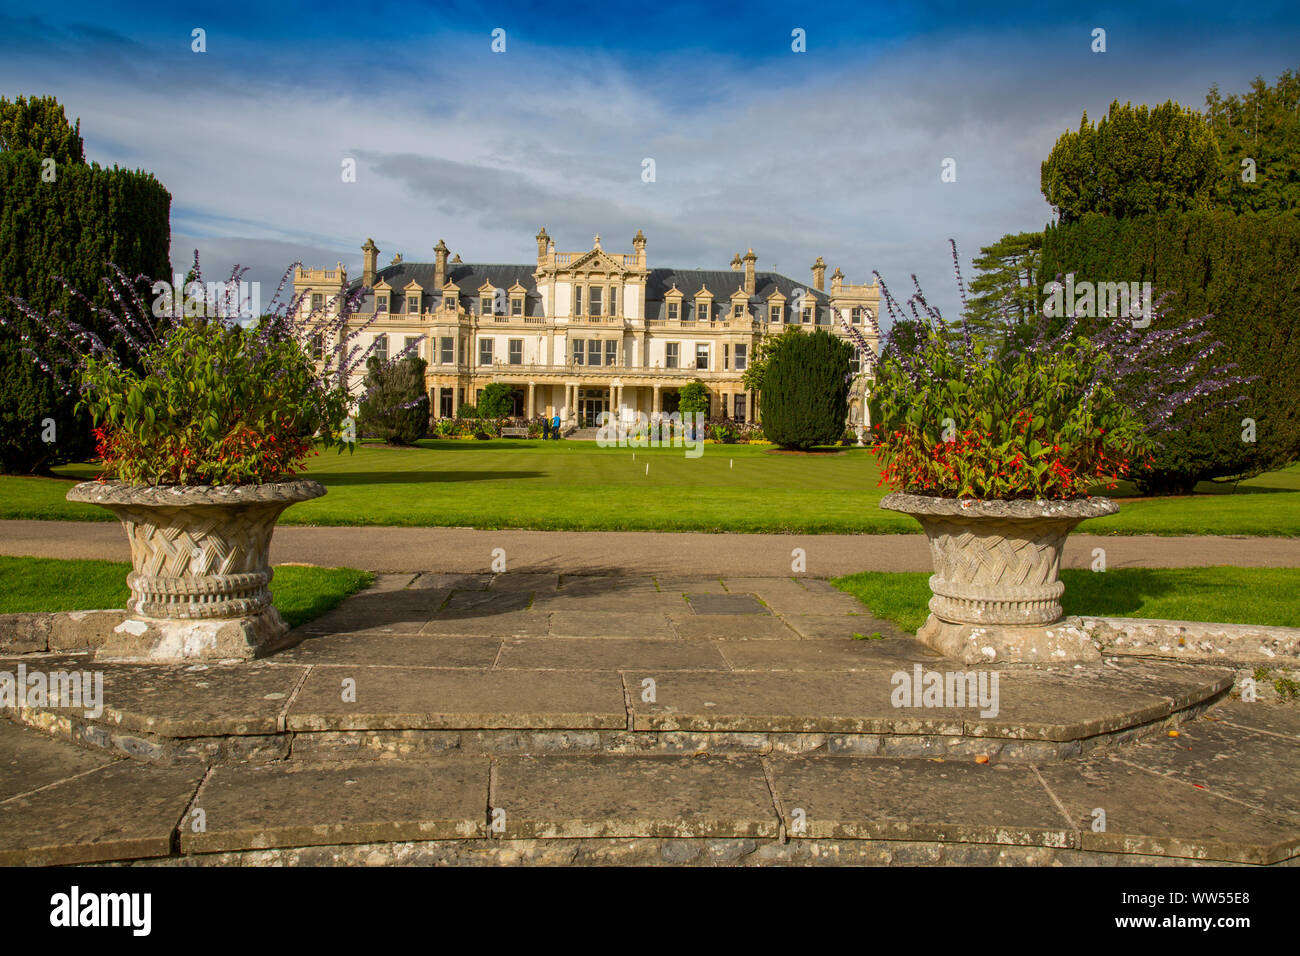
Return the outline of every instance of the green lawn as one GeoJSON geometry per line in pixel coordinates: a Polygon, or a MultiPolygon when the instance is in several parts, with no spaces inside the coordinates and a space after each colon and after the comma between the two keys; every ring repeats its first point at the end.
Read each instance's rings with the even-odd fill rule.
{"type": "MultiPolygon", "coordinates": [[[[93,560],[66,560],[0,556],[0,613],[45,612],[124,608],[129,596],[125,581],[130,563],[93,560]]],[[[348,568],[324,568],[282,564],[275,568],[272,586],[275,605],[290,626],[296,627],[334,608],[346,597],[372,583],[373,574],[348,568]]]]}
{"type": "MultiPolygon", "coordinates": [[[[427,441],[407,450],[367,444],[352,455],[329,453],[313,459],[306,473],[329,487],[327,497],[291,507],[280,520],[283,524],[460,526],[554,530],[635,530],[824,533],[910,533],[919,530],[914,520],[877,508],[885,489],[878,487],[879,471],[868,449],[848,448],[839,454],[803,456],[772,453],[770,446],[705,445],[702,457],[689,459],[676,449],[625,449],[601,448],[590,442],[484,441],[427,441]]],[[[1116,493],[1123,507],[1118,515],[1085,523],[1080,530],[1100,533],[1300,535],[1300,464],[1237,485],[1204,485],[1190,498],[1124,501],[1135,493],[1127,487],[1116,493]]],[[[0,477],[0,518],[113,520],[105,510],[63,501],[71,480],[95,477],[94,464],[59,468],[65,479],[0,477]]]]}
{"type": "MultiPolygon", "coordinates": [[[[1170,569],[1127,568],[1097,573],[1081,569],[1064,569],[1060,575],[1066,586],[1062,602],[1065,615],[1110,616],[1300,627],[1300,603],[1294,599],[1300,587],[1300,568],[1256,568],[1210,567],[1170,569]]],[[[866,572],[833,579],[833,585],[857,597],[877,616],[891,621],[913,634],[925,621],[929,599],[928,572],[866,572]]]]}

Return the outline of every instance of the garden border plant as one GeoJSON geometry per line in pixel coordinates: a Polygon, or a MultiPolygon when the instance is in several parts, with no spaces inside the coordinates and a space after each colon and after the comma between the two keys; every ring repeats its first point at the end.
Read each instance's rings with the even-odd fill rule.
{"type": "MultiPolygon", "coordinates": [[[[1080,334],[1073,314],[1052,330],[1048,316],[1039,317],[1030,337],[1001,349],[973,339],[968,328],[953,329],[926,299],[913,274],[914,293],[906,302],[918,334],[914,350],[906,353],[888,349],[879,361],[871,397],[881,417],[873,426],[883,482],[896,489],[879,506],[916,517],[929,539],[935,567],[929,617],[917,637],[946,654],[966,662],[1096,660],[1097,650],[1076,622],[1061,622],[1059,567],[1065,537],[1082,519],[1116,513],[1114,502],[1087,494],[1098,484],[1110,487],[1150,459],[1156,433],[1175,408],[1208,397],[1231,404],[1231,367],[1206,367],[1220,343],[1204,341],[1203,319],[1168,328],[1159,302],[1149,311],[1163,321],[1142,326],[1122,317],[1088,337],[1080,334]]],[[[877,272],[887,310],[895,322],[908,320],[877,272]]],[[[962,301],[967,302],[954,242],[953,262],[962,301]]]]}
{"type": "MultiPolygon", "coordinates": [[[[197,252],[186,289],[163,293],[149,307],[141,288],[153,285],[145,275],[129,278],[113,264],[104,281],[119,312],[97,306],[65,281],[65,289],[113,330],[112,343],[57,312],[41,317],[22,300],[11,299],[26,318],[46,331],[57,348],[48,360],[25,343],[24,352],[68,394],[75,392],[94,422],[104,469],[98,481],[77,484],[66,497],[107,507],[122,521],[132,545],[129,617],[96,652],[100,659],[178,660],[247,658],[271,651],[289,629],[271,602],[269,548],[276,519],[289,505],[326,494],[318,482],[290,480],[316,447],[353,450],[356,440],[350,380],[377,347],[362,348],[356,340],[375,317],[353,329],[347,327],[363,288],[308,312],[302,295],[284,300],[284,289],[297,263],[286,271],[266,313],[247,325],[238,321],[237,291],[246,271],[236,265],[221,297],[206,296],[197,252]]],[[[384,367],[390,367],[419,346],[418,338],[384,367]]]]}

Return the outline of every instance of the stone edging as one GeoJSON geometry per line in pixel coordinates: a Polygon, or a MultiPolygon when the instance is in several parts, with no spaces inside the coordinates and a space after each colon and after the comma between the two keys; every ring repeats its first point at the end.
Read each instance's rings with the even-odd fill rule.
{"type": "Polygon", "coordinates": [[[1166,620],[1099,617],[1082,617],[1082,627],[1105,654],[1142,656],[1194,662],[1259,662],[1286,663],[1300,661],[1300,628],[1166,620]]]}
{"type": "Polygon", "coordinates": [[[306,501],[323,496],[327,491],[320,483],[310,480],[294,480],[260,485],[184,485],[172,486],[128,485],[118,481],[103,482],[91,481],[78,483],[66,494],[67,500],[107,506],[126,505],[149,507],[170,507],[194,505],[224,505],[306,501]]]}
{"type": "Polygon", "coordinates": [[[1016,519],[1075,518],[1080,520],[1114,514],[1120,509],[1111,499],[1100,497],[1059,500],[980,500],[932,497],[896,492],[886,495],[880,502],[879,508],[910,514],[965,517],[995,517],[1016,519]]]}
{"type": "Polygon", "coordinates": [[[83,651],[97,647],[127,618],[127,611],[122,609],[61,612],[47,612],[0,614],[0,654],[21,654],[50,652],[83,651]]]}

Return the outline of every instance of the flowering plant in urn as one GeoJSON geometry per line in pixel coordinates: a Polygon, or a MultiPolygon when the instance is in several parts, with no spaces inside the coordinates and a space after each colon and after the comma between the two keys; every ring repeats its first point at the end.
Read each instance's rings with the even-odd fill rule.
{"type": "MultiPolygon", "coordinates": [[[[965,326],[949,325],[918,288],[907,302],[910,321],[882,283],[882,295],[891,318],[915,329],[915,343],[905,351],[887,345],[876,367],[871,399],[880,419],[872,424],[882,483],[894,488],[880,506],[916,516],[929,539],[935,566],[929,618],[918,636],[943,652],[969,662],[1094,659],[1099,655],[1082,631],[1061,619],[1059,568],[1064,540],[1080,521],[1115,513],[1117,505],[1091,491],[1112,488],[1144,468],[1171,409],[1199,397],[1223,393],[1235,383],[1228,367],[1204,368],[1219,343],[1207,342],[1199,321],[1176,326],[1118,317],[1082,332],[1079,317],[1039,318],[1031,328],[1015,329],[1003,343],[981,341],[965,326]]],[[[1150,303],[1150,315],[1164,319],[1162,303],[1150,303]]]]}
{"type": "Polygon", "coordinates": [[[283,300],[288,271],[266,312],[251,315],[239,299],[244,271],[236,267],[229,281],[212,289],[203,285],[196,252],[194,268],[182,290],[113,270],[105,281],[119,310],[101,309],[65,283],[68,292],[91,312],[102,335],[57,313],[39,317],[19,299],[14,303],[50,339],[42,350],[27,344],[27,354],[90,414],[103,470],[98,480],[74,486],[67,498],[102,505],[122,520],[133,550],[128,617],[99,646],[99,658],[162,660],[251,657],[271,650],[288,629],[271,602],[269,548],[276,519],[290,505],[326,494],[317,482],[294,478],[309,456],[324,449],[353,450],[355,439],[349,383],[371,352],[356,343],[361,328],[347,328],[359,290],[317,310],[304,309],[302,297],[283,300]]]}

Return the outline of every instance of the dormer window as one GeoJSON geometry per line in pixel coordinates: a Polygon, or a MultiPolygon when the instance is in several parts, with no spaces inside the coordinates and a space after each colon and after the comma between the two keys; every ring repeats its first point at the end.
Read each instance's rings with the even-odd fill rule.
{"type": "Polygon", "coordinates": [[[806,325],[812,324],[814,310],[811,308],[805,308],[802,313],[802,323],[806,325]]]}
{"type": "Polygon", "coordinates": [[[420,296],[417,294],[407,296],[407,313],[418,314],[420,310],[420,296]]]}
{"type": "Polygon", "coordinates": [[[524,308],[524,297],[521,295],[512,296],[511,305],[511,316],[522,316],[524,308]]]}
{"type": "Polygon", "coordinates": [[[696,304],[696,321],[705,322],[709,321],[709,316],[710,304],[706,302],[700,302],[696,304]]]}
{"type": "Polygon", "coordinates": [[[679,303],[675,302],[669,302],[667,305],[667,317],[669,320],[676,321],[679,317],[679,303]]]}
{"type": "Polygon", "coordinates": [[[783,321],[783,306],[778,304],[769,305],[769,322],[773,324],[781,324],[783,321]]]}
{"type": "Polygon", "coordinates": [[[492,296],[481,296],[480,303],[480,311],[482,315],[491,315],[494,310],[494,300],[492,296]]]}
{"type": "Polygon", "coordinates": [[[456,311],[457,303],[457,298],[453,295],[444,296],[443,303],[444,309],[448,311],[456,311]]]}
{"type": "Polygon", "coordinates": [[[388,312],[389,306],[389,300],[387,295],[378,295],[376,298],[376,312],[380,313],[384,313],[388,312]]]}
{"type": "Polygon", "coordinates": [[[740,320],[744,315],[744,306],[740,303],[735,303],[733,306],[733,317],[740,320]]]}

